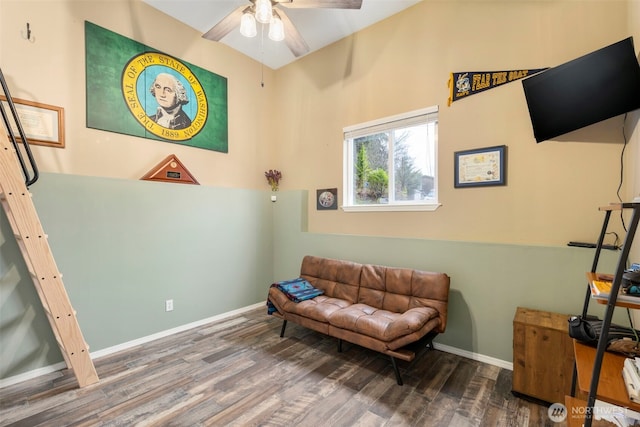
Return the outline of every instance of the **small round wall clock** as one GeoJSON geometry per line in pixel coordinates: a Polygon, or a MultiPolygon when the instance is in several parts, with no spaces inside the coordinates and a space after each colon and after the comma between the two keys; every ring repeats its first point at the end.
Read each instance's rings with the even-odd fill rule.
{"type": "Polygon", "coordinates": [[[317,210],[328,210],[337,209],[337,188],[331,189],[325,189],[317,190],[317,210]]]}

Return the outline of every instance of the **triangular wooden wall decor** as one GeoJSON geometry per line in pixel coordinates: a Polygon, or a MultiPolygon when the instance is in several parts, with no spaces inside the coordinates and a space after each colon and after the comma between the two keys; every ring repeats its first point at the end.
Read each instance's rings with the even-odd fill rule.
{"type": "Polygon", "coordinates": [[[171,154],[141,178],[141,180],[169,182],[174,182],[199,185],[199,182],[195,178],[178,159],[175,155],[171,154]]]}

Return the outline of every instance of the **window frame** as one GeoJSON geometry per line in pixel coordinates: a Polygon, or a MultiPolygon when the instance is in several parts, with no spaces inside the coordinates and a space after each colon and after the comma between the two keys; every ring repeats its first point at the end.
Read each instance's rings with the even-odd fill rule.
{"type": "MultiPolygon", "coordinates": [[[[439,107],[436,105],[355,125],[348,126],[343,129],[343,199],[342,210],[346,212],[402,211],[434,211],[441,206],[438,197],[438,134],[437,130],[438,124],[439,107]],[[436,123],[436,132],[434,144],[434,196],[433,200],[417,202],[414,200],[400,201],[384,204],[353,204],[354,197],[353,193],[354,189],[352,184],[354,181],[352,160],[354,156],[353,150],[354,146],[353,139],[364,136],[408,127],[413,124],[428,123],[432,121],[436,123]]],[[[390,158],[392,158],[394,147],[390,147],[390,158]]]]}

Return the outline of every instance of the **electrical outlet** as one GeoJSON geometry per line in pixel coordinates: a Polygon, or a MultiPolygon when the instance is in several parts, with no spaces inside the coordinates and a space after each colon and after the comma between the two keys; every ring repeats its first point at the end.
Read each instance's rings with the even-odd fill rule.
{"type": "Polygon", "coordinates": [[[166,312],[173,311],[174,308],[173,299],[170,299],[165,301],[165,310],[166,312]]]}

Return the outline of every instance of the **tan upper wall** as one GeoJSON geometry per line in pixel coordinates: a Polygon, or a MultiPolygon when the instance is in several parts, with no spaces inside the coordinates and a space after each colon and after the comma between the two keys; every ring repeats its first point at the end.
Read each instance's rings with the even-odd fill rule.
{"type": "Polygon", "coordinates": [[[278,71],[278,110],[287,126],[279,127],[277,152],[284,166],[285,185],[309,189],[309,230],[330,233],[368,234],[440,239],[560,245],[572,240],[595,241],[602,219],[596,207],[616,200],[622,142],[621,117],[563,137],[564,142],[535,143],[521,82],[510,83],[447,106],[447,80],[450,72],[538,68],[557,65],[629,36],[628,23],[629,3],[620,1],[472,1],[440,2],[426,1],[278,71]],[[439,197],[443,205],[435,212],[346,213],[342,211],[316,211],[313,196],[317,188],[338,187],[342,201],[342,127],[439,104],[439,197]],[[453,152],[497,145],[508,146],[508,186],[453,189],[453,152]]]}
{"type": "Polygon", "coordinates": [[[273,123],[262,111],[266,111],[273,96],[273,71],[265,67],[265,88],[260,87],[260,64],[222,44],[205,40],[193,29],[137,0],[45,0],[0,0],[0,65],[14,97],[65,107],[66,148],[33,147],[42,171],[133,179],[140,178],[168,155],[175,154],[201,184],[226,187],[267,188],[263,172],[275,165],[269,146],[273,123]],[[85,20],[228,78],[229,154],[139,138],[87,128],[85,116],[85,80],[84,25],[85,20]],[[35,42],[31,43],[21,37],[29,21],[35,42]]]}
{"type": "MultiPolygon", "coordinates": [[[[336,233],[534,244],[563,244],[570,240],[594,240],[602,220],[595,207],[616,199],[621,147],[620,117],[575,133],[562,142],[535,143],[520,82],[515,82],[446,106],[448,75],[453,71],[502,70],[554,66],[631,35],[638,37],[637,1],[426,1],[277,71],[265,69],[265,88],[260,87],[260,64],[218,43],[203,40],[199,33],[137,0],[0,0],[0,64],[14,96],[65,107],[67,148],[33,147],[42,171],[132,179],[138,179],[168,154],[176,154],[203,185],[266,189],[263,172],[271,167],[283,170],[282,189],[309,189],[309,231],[336,233]],[[228,78],[229,100],[229,154],[225,154],[90,129],[85,126],[84,21],[89,21],[228,78]],[[436,212],[372,213],[316,212],[313,194],[317,188],[338,187],[342,197],[342,127],[432,105],[440,105],[439,171],[441,207],[436,212]],[[508,146],[508,185],[503,187],[453,189],[453,152],[503,144],[508,146]],[[21,38],[28,21],[36,41],[31,43],[21,38]]],[[[636,174],[622,188],[625,199],[640,188],[636,174]]],[[[631,138],[636,158],[637,129],[631,138]]],[[[628,174],[638,163],[626,161],[628,174]]]]}

